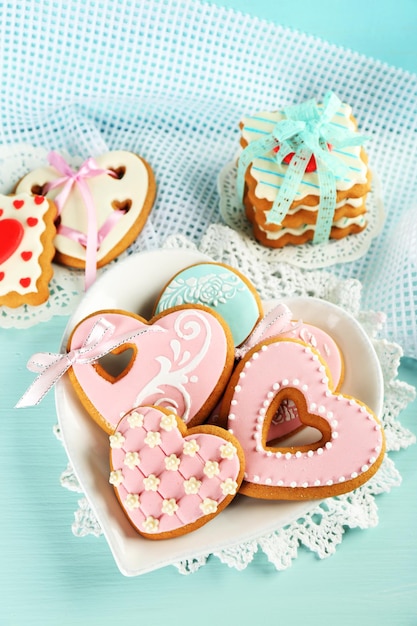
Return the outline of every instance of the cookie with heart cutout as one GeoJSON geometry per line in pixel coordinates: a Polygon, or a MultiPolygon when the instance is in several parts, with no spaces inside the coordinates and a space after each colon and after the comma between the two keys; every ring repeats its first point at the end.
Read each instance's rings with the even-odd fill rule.
{"type": "Polygon", "coordinates": [[[383,459],[385,448],[385,440],[382,427],[373,411],[359,400],[334,391],[329,384],[330,377],[327,365],[314,348],[296,339],[274,338],[260,343],[250,350],[237,366],[228,385],[222,407],[227,419],[228,429],[238,439],[244,450],[246,470],[240,492],[256,498],[293,500],[322,498],[348,492],[360,486],[375,474],[383,459]],[[318,431],[319,438],[307,443],[289,445],[282,441],[270,445],[268,435],[272,420],[282,401],[290,399],[295,403],[302,423],[318,431]]]}
{"type": "Polygon", "coordinates": [[[93,249],[97,268],[104,266],[124,251],[136,238],[143,228],[153,205],[156,193],[156,184],[152,168],[141,156],[128,151],[118,150],[105,153],[93,159],[88,159],[76,170],[72,170],[60,155],[51,152],[50,159],[52,165],[35,169],[23,177],[16,186],[16,193],[22,192],[43,195],[56,202],[59,214],[56,236],[54,242],[56,253],[55,259],[58,263],[75,268],[85,268],[88,258],[88,248],[93,249]]]}
{"type": "Polygon", "coordinates": [[[219,400],[230,377],[234,361],[233,340],[229,329],[220,316],[212,311],[201,306],[183,306],[164,312],[148,321],[137,315],[123,311],[99,311],[82,320],[74,329],[69,339],[67,349],[72,365],[69,371],[69,378],[83,405],[94,420],[108,433],[112,433],[123,414],[142,404],[150,404],[168,407],[177,413],[189,427],[202,423],[219,400]]]}
{"type": "Polygon", "coordinates": [[[23,305],[39,305],[45,302],[49,296],[49,282],[53,275],[53,271],[51,262],[55,252],[53,244],[55,233],[54,221],[56,214],[56,208],[54,204],[41,196],[34,196],[21,193],[12,196],[0,195],[0,305],[14,308],[23,305]]]}
{"type": "Polygon", "coordinates": [[[115,431],[110,437],[110,461],[111,471],[109,481],[113,486],[121,506],[134,528],[142,535],[150,539],[165,539],[186,534],[206,524],[221,512],[234,498],[242,481],[244,470],[244,458],[242,449],[236,438],[226,431],[217,427],[204,425],[188,429],[182,420],[175,413],[161,407],[149,406],[140,406],[127,413],[120,421],[115,431]]]}

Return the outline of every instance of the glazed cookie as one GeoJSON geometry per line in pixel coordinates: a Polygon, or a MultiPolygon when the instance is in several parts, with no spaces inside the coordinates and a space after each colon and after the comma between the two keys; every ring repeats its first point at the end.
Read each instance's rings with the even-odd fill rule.
{"type": "Polygon", "coordinates": [[[269,339],[255,346],[238,364],[227,388],[222,410],[226,411],[229,431],[235,435],[244,449],[246,471],[240,492],[256,498],[293,500],[322,498],[351,491],[364,483],[375,474],[383,459],[385,448],[384,432],[373,411],[357,399],[335,392],[331,388],[328,368],[316,350],[295,339],[269,339]],[[268,445],[267,439],[271,422],[281,402],[289,398],[296,404],[302,423],[318,430],[321,436],[317,442],[300,445],[268,445]]]}
{"type": "Polygon", "coordinates": [[[366,154],[361,145],[365,139],[359,135],[351,107],[329,92],[319,104],[312,99],[298,105],[289,106],[273,111],[261,111],[243,118],[240,124],[242,153],[239,158],[237,184],[238,194],[245,208],[247,217],[252,223],[255,237],[263,244],[272,247],[281,247],[288,244],[302,244],[312,240],[316,243],[322,243],[331,238],[339,238],[362,231],[366,226],[366,198],[371,186],[371,175],[366,154]]]}
{"type": "Polygon", "coordinates": [[[49,158],[53,165],[36,169],[27,174],[17,185],[15,191],[45,195],[56,202],[59,213],[55,242],[57,262],[75,268],[82,268],[86,267],[88,247],[94,248],[96,266],[101,267],[108,263],[126,249],[136,238],[142,229],[154,202],[156,186],[152,169],[144,159],[133,153],[121,150],[108,152],[94,159],[88,159],[77,171],[73,171],[59,154],[51,153],[49,158]]]}
{"type": "Polygon", "coordinates": [[[219,514],[233,499],[242,481],[244,469],[244,456],[239,442],[227,431],[211,426],[200,426],[188,429],[177,415],[162,407],[142,406],[129,412],[122,418],[115,431],[110,437],[110,479],[122,508],[133,526],[142,535],[151,539],[165,539],[185,534],[202,526],[219,514]]]}
{"type": "Polygon", "coordinates": [[[72,384],[83,405],[94,420],[108,433],[112,433],[122,415],[138,405],[149,404],[166,406],[175,411],[189,427],[199,424],[207,417],[220,398],[231,373],[234,360],[233,342],[229,329],[220,316],[208,309],[194,305],[174,308],[155,317],[149,322],[134,314],[121,311],[99,311],[86,318],[78,324],[72,333],[68,343],[68,353],[77,357],[72,359],[69,375],[72,384]]]}
{"type": "Polygon", "coordinates": [[[40,196],[32,196],[22,193],[14,196],[0,195],[0,305],[15,307],[25,304],[32,305],[38,305],[46,301],[49,296],[48,284],[53,274],[51,262],[54,255],[53,241],[55,234],[54,219],[56,215],[56,209],[53,203],[40,196]]]}
{"type": "MultiPolygon", "coordinates": [[[[317,350],[319,354],[326,363],[330,373],[329,385],[333,391],[338,391],[343,381],[344,373],[344,363],[341,351],[332,337],[325,331],[313,325],[291,319],[292,314],[289,308],[283,304],[279,304],[267,313],[242,347],[235,352],[236,358],[241,358],[253,347],[259,342],[272,338],[291,338],[298,339],[317,350]]],[[[282,401],[271,422],[267,438],[269,444],[302,428],[303,424],[300,419],[296,405],[290,398],[282,401]]],[[[224,422],[222,426],[227,427],[224,422]]]]}
{"type": "Polygon", "coordinates": [[[199,304],[207,306],[215,311],[224,319],[231,329],[235,346],[239,346],[249,335],[263,314],[262,303],[254,287],[247,278],[237,270],[225,264],[210,262],[196,264],[184,269],[174,276],[161,292],[155,307],[156,314],[175,306],[185,304],[199,304]]]}

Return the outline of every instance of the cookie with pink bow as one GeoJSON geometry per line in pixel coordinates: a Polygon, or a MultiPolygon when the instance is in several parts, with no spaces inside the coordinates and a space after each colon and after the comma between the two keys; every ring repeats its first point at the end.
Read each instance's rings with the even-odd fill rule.
{"type": "Polygon", "coordinates": [[[57,231],[54,243],[56,250],[55,261],[74,268],[85,268],[87,288],[94,280],[96,269],[107,264],[127,248],[136,238],[143,228],[154,202],[156,191],[156,185],[153,172],[149,164],[141,157],[131,152],[119,150],[105,153],[95,158],[90,158],[74,170],[59,153],[51,152],[48,156],[49,166],[37,168],[22,178],[15,189],[17,193],[24,192],[44,196],[54,201],[58,210],[57,231]]]}

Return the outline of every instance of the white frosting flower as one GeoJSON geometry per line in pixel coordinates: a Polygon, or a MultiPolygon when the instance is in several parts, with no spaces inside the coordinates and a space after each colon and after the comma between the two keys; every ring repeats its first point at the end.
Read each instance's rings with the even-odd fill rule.
{"type": "Polygon", "coordinates": [[[159,527],[159,520],[158,520],[151,516],[148,516],[144,521],[142,524],[143,529],[148,533],[153,533],[158,531],[159,527]]]}
{"type": "Polygon", "coordinates": [[[177,503],[175,499],[173,498],[167,500],[163,500],[162,507],[162,512],[170,516],[173,516],[178,509],[179,508],[177,503]]]}
{"type": "Polygon", "coordinates": [[[209,498],[205,498],[200,504],[199,506],[203,513],[203,514],[207,515],[215,513],[217,510],[217,506],[218,506],[216,501],[209,498]]]}
{"type": "Polygon", "coordinates": [[[238,486],[237,482],[231,479],[232,478],[227,478],[225,481],[220,484],[220,487],[222,491],[223,495],[232,495],[236,494],[236,493],[238,486]]]}
{"type": "Polygon", "coordinates": [[[200,447],[195,439],[191,439],[193,440],[184,441],[183,450],[184,454],[189,456],[194,457],[200,448],[200,447]]]}
{"type": "Polygon", "coordinates": [[[204,469],[204,474],[210,478],[212,478],[220,473],[220,470],[219,465],[217,461],[212,461],[208,460],[205,464],[204,469]]]}
{"type": "Polygon", "coordinates": [[[167,470],[173,471],[177,471],[180,464],[180,458],[175,455],[176,454],[171,454],[170,456],[165,458],[165,466],[167,470]]]}
{"type": "Polygon", "coordinates": [[[237,450],[235,446],[230,442],[226,443],[220,447],[220,452],[221,458],[226,459],[231,459],[237,454],[237,450]]]}
{"type": "Polygon", "coordinates": [[[123,479],[124,479],[122,471],[119,469],[120,470],[115,470],[110,473],[109,482],[111,484],[115,486],[119,486],[123,483],[123,479]]]}
{"type": "Polygon", "coordinates": [[[132,470],[137,466],[140,464],[140,458],[138,452],[134,451],[131,451],[126,453],[124,460],[124,464],[132,470]]]}
{"type": "Polygon", "coordinates": [[[146,436],[144,441],[150,448],[154,448],[159,445],[160,445],[161,441],[161,437],[159,432],[157,432],[149,431],[146,436]]]}
{"type": "Polygon", "coordinates": [[[138,494],[128,494],[126,497],[125,501],[125,505],[129,510],[133,510],[139,508],[140,506],[140,500],[138,494]]]}
{"type": "Polygon", "coordinates": [[[155,476],[154,474],[150,474],[150,475],[146,477],[143,480],[143,484],[146,492],[147,491],[157,491],[160,483],[160,479],[155,476]]]}
{"type": "Polygon", "coordinates": [[[189,480],[184,480],[184,484],[183,482],[185,493],[188,495],[193,495],[197,494],[200,488],[202,483],[193,476],[188,479],[189,480]]]}
{"type": "Polygon", "coordinates": [[[139,428],[143,426],[144,420],[144,416],[136,411],[134,411],[128,416],[127,420],[131,428],[139,428]]]}
{"type": "Polygon", "coordinates": [[[125,437],[118,431],[117,430],[114,434],[109,437],[110,443],[110,447],[114,449],[121,449],[125,441],[125,437]]]}
{"type": "Polygon", "coordinates": [[[177,426],[177,422],[175,414],[171,413],[169,414],[164,414],[161,419],[160,423],[160,427],[164,430],[168,432],[176,428],[177,426]]]}

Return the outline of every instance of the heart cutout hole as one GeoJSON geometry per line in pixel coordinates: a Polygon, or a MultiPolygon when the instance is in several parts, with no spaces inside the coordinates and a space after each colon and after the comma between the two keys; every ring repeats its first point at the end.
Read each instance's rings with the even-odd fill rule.
{"type": "Polygon", "coordinates": [[[126,168],[124,166],[120,166],[116,168],[113,168],[111,167],[107,169],[114,174],[114,177],[120,180],[124,178],[126,172],[126,168]]]}
{"type": "Polygon", "coordinates": [[[268,407],[264,422],[263,439],[263,444],[266,450],[277,451],[293,451],[298,450],[302,452],[321,447],[331,439],[331,428],[328,421],[318,415],[309,413],[305,397],[300,391],[294,389],[290,391],[284,389],[275,396],[268,407]]]}
{"type": "Polygon", "coordinates": [[[94,366],[98,374],[103,378],[112,383],[115,383],[128,374],[134,362],[136,355],[136,347],[132,346],[123,346],[118,349],[106,355],[97,361],[94,366]]]}
{"type": "Polygon", "coordinates": [[[127,199],[119,201],[120,200],[113,200],[111,204],[114,210],[121,211],[126,214],[131,208],[132,204],[132,200],[128,199],[127,199]]]}
{"type": "Polygon", "coordinates": [[[40,196],[46,196],[47,192],[47,185],[45,184],[41,185],[37,184],[33,184],[31,188],[31,192],[33,195],[40,196]]]}

